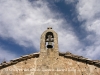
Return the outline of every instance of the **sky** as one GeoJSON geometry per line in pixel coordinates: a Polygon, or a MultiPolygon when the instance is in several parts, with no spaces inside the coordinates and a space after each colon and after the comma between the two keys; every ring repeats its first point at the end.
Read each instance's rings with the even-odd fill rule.
{"type": "Polygon", "coordinates": [[[100,35],[100,0],[56,0],[0,0],[0,62],[12,60],[13,59],[18,58],[21,56],[34,53],[39,52],[40,48],[40,37],[43,32],[48,28],[46,27],[52,27],[58,34],[59,52],[65,53],[68,51],[76,55],[84,56],[85,57],[94,60],[100,60],[100,39],[99,41],[100,35]]]}

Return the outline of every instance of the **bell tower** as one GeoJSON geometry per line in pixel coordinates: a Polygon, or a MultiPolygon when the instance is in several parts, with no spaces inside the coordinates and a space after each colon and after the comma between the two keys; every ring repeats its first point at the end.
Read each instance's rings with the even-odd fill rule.
{"type": "Polygon", "coordinates": [[[36,70],[40,70],[38,71],[40,72],[36,71],[35,74],[36,75],[53,75],[53,71],[49,71],[47,70],[57,69],[57,66],[55,65],[57,62],[59,57],[58,46],[58,36],[56,32],[50,27],[48,27],[46,31],[45,30],[41,36],[40,45],[40,52],[39,57],[37,61],[37,63],[36,70]],[[45,70],[47,71],[44,71],[45,70]]]}
{"type": "Polygon", "coordinates": [[[51,28],[53,27],[48,27],[46,31],[45,30],[41,36],[40,49],[40,57],[43,56],[50,56],[57,57],[59,53],[58,50],[58,36],[56,32],[51,28]]]}

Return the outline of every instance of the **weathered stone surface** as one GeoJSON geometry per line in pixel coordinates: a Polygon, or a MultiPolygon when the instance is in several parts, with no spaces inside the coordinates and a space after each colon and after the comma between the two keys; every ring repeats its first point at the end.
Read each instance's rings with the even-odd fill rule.
{"type": "Polygon", "coordinates": [[[69,52],[63,53],[59,53],[58,48],[58,37],[56,32],[51,29],[53,28],[49,28],[41,35],[40,52],[41,53],[36,53],[28,55],[22,56],[19,58],[12,60],[9,62],[8,63],[6,62],[1,63],[0,68],[0,75],[100,75],[100,60],[90,60],[87,58],[85,58],[81,56],[75,55],[69,52]],[[50,43],[54,43],[53,48],[47,48],[46,45],[46,37],[45,37],[48,32],[50,32],[51,35],[51,31],[53,33],[53,37],[54,41],[50,43]]]}
{"type": "Polygon", "coordinates": [[[86,75],[100,75],[100,67],[94,65],[94,64],[92,65],[87,63],[81,62],[81,59],[80,61],[74,60],[73,59],[62,56],[58,56],[57,58],[52,56],[52,57],[50,56],[45,57],[47,58],[42,58],[44,59],[37,57],[39,58],[35,58],[35,57],[25,60],[24,60],[13,65],[9,66],[6,67],[1,69],[0,71],[0,75],[11,75],[9,74],[16,75],[83,75],[81,74],[86,75]]]}

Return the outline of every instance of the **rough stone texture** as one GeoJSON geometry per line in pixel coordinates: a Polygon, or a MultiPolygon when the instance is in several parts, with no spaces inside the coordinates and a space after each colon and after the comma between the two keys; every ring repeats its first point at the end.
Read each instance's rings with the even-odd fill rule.
{"type": "MultiPolygon", "coordinates": [[[[77,57],[76,59],[75,55],[66,53],[64,54],[60,53],[58,57],[56,57],[48,55],[47,57],[43,57],[43,58],[38,57],[39,54],[37,53],[38,54],[33,54],[32,56],[32,53],[30,58],[25,56],[23,57],[27,59],[22,60],[21,57],[18,59],[21,59],[21,61],[18,61],[16,64],[16,61],[12,62],[13,61],[9,62],[12,63],[11,65],[7,66],[5,64],[5,67],[3,63],[2,65],[2,68],[0,67],[1,68],[0,73],[0,75],[100,75],[100,61],[95,61],[86,59],[87,58],[80,59],[79,57],[81,56],[77,56],[77,57]],[[99,64],[97,66],[96,62],[99,64]],[[84,59],[84,61],[82,60],[84,59]],[[87,62],[88,61],[90,62],[87,62]]],[[[9,63],[5,63],[8,64],[9,64],[9,63]]],[[[28,56],[30,56],[29,54],[28,56]]]]}
{"type": "Polygon", "coordinates": [[[36,53],[28,55],[22,56],[19,58],[12,60],[11,61],[7,63],[5,62],[1,63],[0,68],[0,75],[100,75],[100,60],[89,60],[88,58],[84,58],[84,57],[72,54],[69,52],[63,53],[59,53],[58,48],[58,37],[56,32],[51,29],[53,28],[49,28],[41,35],[40,52],[41,53],[36,53]],[[47,33],[49,33],[47,32],[52,32],[54,37],[53,36],[54,40],[54,47],[52,48],[47,48],[46,45],[46,41],[45,43],[46,37],[45,38],[46,34],[47,33]]]}

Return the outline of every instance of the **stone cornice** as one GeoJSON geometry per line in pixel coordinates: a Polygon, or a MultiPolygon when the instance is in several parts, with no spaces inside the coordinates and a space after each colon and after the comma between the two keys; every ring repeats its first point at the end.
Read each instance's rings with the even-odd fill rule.
{"type": "Polygon", "coordinates": [[[20,57],[13,60],[10,60],[10,62],[2,62],[0,65],[0,69],[13,65],[18,63],[19,62],[29,59],[34,58],[38,58],[39,57],[39,53],[32,53],[34,54],[25,55],[20,57]]]}
{"type": "MultiPolygon", "coordinates": [[[[75,55],[69,52],[65,52],[67,53],[59,53],[59,56],[63,56],[65,58],[69,58],[79,62],[81,62],[92,65],[99,67],[100,67],[100,60],[91,60],[82,56],[75,55]]],[[[19,62],[29,59],[34,58],[38,58],[40,53],[32,53],[34,54],[25,55],[20,57],[13,60],[10,60],[10,62],[2,62],[0,65],[0,69],[2,69],[9,66],[16,64],[19,62]]]]}
{"type": "Polygon", "coordinates": [[[75,55],[69,52],[65,52],[67,53],[60,53],[59,52],[60,56],[64,56],[65,58],[69,58],[75,60],[79,62],[81,62],[92,65],[99,67],[100,67],[100,60],[93,60],[86,58],[82,56],[75,55]]]}

